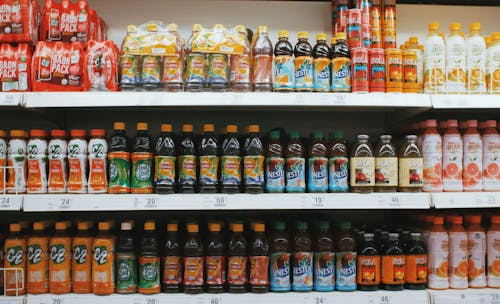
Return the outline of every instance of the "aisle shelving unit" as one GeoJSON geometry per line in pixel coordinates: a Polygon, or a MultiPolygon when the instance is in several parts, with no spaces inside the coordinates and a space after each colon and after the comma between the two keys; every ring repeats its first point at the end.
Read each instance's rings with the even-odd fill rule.
{"type": "Polygon", "coordinates": [[[431,304],[500,304],[500,289],[478,289],[456,290],[442,290],[444,291],[431,290],[429,291],[431,296],[432,301],[431,304]]]}

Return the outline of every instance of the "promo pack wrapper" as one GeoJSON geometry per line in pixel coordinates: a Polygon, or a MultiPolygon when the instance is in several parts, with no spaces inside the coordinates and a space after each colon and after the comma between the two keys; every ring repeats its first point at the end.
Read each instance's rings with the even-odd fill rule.
{"type": "Polygon", "coordinates": [[[180,40],[179,35],[168,30],[173,25],[177,28],[176,24],[165,25],[164,23],[157,21],[150,21],[150,22],[137,26],[133,25],[129,25],[127,31],[127,35],[124,40],[122,46],[122,53],[128,55],[145,55],[164,56],[175,55],[179,53],[178,40],[180,40]]]}
{"type": "Polygon", "coordinates": [[[38,24],[39,20],[38,9],[38,2],[35,0],[0,0],[0,42],[19,43],[19,42],[34,43],[38,40],[38,24]]]}
{"type": "Polygon", "coordinates": [[[245,45],[245,41],[235,28],[227,30],[222,24],[216,24],[214,27],[209,29],[203,28],[198,32],[194,34],[192,42],[192,52],[209,53],[215,53],[233,55],[240,55],[244,53],[245,45]]]}
{"type": "Polygon", "coordinates": [[[30,91],[31,87],[30,83],[32,54],[31,46],[25,43],[20,44],[16,47],[6,43],[0,45],[0,78],[1,92],[19,92],[30,91]]]}
{"type": "Polygon", "coordinates": [[[92,18],[97,25],[97,15],[93,16],[89,13],[88,2],[85,0],[79,0],[75,2],[68,0],[62,0],[58,2],[54,0],[45,0],[42,11],[40,27],[40,40],[45,41],[79,42],[86,42],[91,39],[93,34],[89,31],[92,18]]]}
{"type": "Polygon", "coordinates": [[[87,50],[84,56],[84,91],[119,91],[118,78],[118,58],[119,50],[113,41],[102,41],[102,42],[91,40],[88,44],[87,50]]]}

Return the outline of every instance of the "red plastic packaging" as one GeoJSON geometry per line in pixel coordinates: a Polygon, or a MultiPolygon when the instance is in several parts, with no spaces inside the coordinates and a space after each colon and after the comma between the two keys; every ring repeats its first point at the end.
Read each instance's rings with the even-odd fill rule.
{"type": "Polygon", "coordinates": [[[89,10],[89,41],[92,40],[99,40],[98,38],[99,22],[99,18],[96,11],[94,10],[89,10]]]}
{"type": "Polygon", "coordinates": [[[48,42],[38,42],[33,56],[32,73],[32,85],[33,91],[82,91],[83,87],[83,64],[85,53],[85,45],[78,43],[48,42]]]}
{"type": "Polygon", "coordinates": [[[88,5],[87,0],[79,0],[75,3],[70,0],[61,0],[59,3],[54,0],[45,0],[42,12],[40,28],[40,40],[45,41],[81,42],[86,42],[89,40],[90,20],[88,5]]]}
{"type": "Polygon", "coordinates": [[[84,90],[103,91],[119,91],[118,78],[118,58],[119,50],[113,41],[104,41],[100,42],[91,40],[88,44],[88,46],[84,61],[84,90]]]}
{"type": "Polygon", "coordinates": [[[0,0],[0,42],[18,42],[35,43],[38,39],[38,2],[35,0],[0,0]]]}
{"type": "Polygon", "coordinates": [[[1,92],[21,92],[30,91],[31,87],[30,83],[32,54],[30,45],[23,43],[15,47],[8,44],[0,44],[0,88],[1,92]]]}
{"type": "Polygon", "coordinates": [[[108,40],[107,27],[106,23],[105,22],[102,18],[99,17],[98,20],[98,30],[97,39],[101,41],[108,40]]]}

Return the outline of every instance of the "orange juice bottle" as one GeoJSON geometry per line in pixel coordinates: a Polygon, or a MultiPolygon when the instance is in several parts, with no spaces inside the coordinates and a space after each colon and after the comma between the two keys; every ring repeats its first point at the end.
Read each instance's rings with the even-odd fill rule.
{"type": "Polygon", "coordinates": [[[464,151],[463,164],[463,185],[464,191],[481,191],[483,187],[482,174],[482,167],[483,163],[482,159],[483,155],[482,151],[483,149],[481,136],[477,128],[478,126],[477,120],[467,120],[467,128],[463,136],[464,151]]]}
{"type": "Polygon", "coordinates": [[[487,258],[488,272],[487,279],[489,288],[500,288],[500,248],[498,245],[500,242],[500,215],[493,215],[491,218],[491,225],[487,233],[487,258]]]}
{"type": "Polygon", "coordinates": [[[102,295],[113,294],[115,289],[115,273],[114,260],[115,242],[114,238],[110,233],[110,222],[100,222],[98,226],[99,233],[93,240],[92,282],[92,290],[95,295],[102,295]]]}
{"type": "Polygon", "coordinates": [[[444,216],[435,216],[433,220],[433,226],[429,234],[428,247],[429,259],[428,284],[428,288],[433,289],[449,289],[448,272],[448,264],[449,254],[448,250],[449,246],[449,239],[448,234],[444,226],[444,216]]]}
{"type": "Polygon", "coordinates": [[[44,232],[44,222],[33,222],[33,234],[27,240],[27,254],[26,277],[26,288],[28,294],[41,294],[48,293],[48,254],[49,238],[44,232]]]}
{"type": "Polygon", "coordinates": [[[21,234],[21,224],[10,224],[9,229],[10,233],[4,244],[5,262],[4,261],[5,275],[5,295],[10,296],[24,295],[26,291],[23,284],[26,267],[26,241],[21,234]],[[17,271],[14,269],[21,269],[22,271],[17,271]]]}
{"type": "Polygon", "coordinates": [[[474,288],[486,288],[486,282],[485,266],[486,260],[486,237],[485,232],[481,225],[481,215],[469,215],[471,216],[466,216],[468,240],[468,258],[469,280],[469,287],[474,288]]]}
{"type": "Polygon", "coordinates": [[[449,229],[449,276],[450,288],[457,289],[463,289],[468,288],[468,237],[464,227],[463,226],[463,216],[453,216],[451,219],[451,225],[449,229]]]}
{"type": "Polygon", "coordinates": [[[463,190],[462,179],[462,172],[463,144],[462,138],[458,130],[458,120],[447,120],[447,129],[443,137],[443,190],[451,192],[459,192],[463,190]]]}
{"type": "Polygon", "coordinates": [[[91,286],[92,242],[93,240],[89,233],[90,223],[88,222],[79,222],[77,226],[78,231],[72,242],[72,250],[73,254],[72,265],[72,285],[74,293],[82,294],[91,293],[92,289],[91,286]]]}
{"type": "Polygon", "coordinates": [[[49,292],[55,294],[62,294],[71,292],[71,239],[67,231],[68,226],[67,222],[56,222],[55,226],[56,230],[55,234],[50,239],[49,248],[50,252],[49,267],[49,292]]]}
{"type": "Polygon", "coordinates": [[[443,190],[442,177],[442,140],[437,128],[437,120],[427,120],[425,123],[425,127],[424,136],[422,142],[423,168],[424,166],[423,173],[424,178],[423,191],[426,192],[439,192],[443,190]]]}
{"type": "Polygon", "coordinates": [[[497,122],[494,120],[489,120],[485,122],[485,129],[483,133],[482,139],[483,153],[483,191],[500,191],[500,136],[497,130],[497,122]]]}

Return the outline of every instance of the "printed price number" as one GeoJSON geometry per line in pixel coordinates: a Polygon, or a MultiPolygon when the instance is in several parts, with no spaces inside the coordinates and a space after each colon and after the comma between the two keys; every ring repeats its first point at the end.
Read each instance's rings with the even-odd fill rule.
{"type": "Polygon", "coordinates": [[[2,208],[6,209],[11,208],[11,202],[12,202],[11,198],[7,197],[0,197],[0,208],[2,208]]]}
{"type": "Polygon", "coordinates": [[[388,203],[389,207],[393,208],[400,207],[401,207],[401,202],[399,197],[397,196],[392,196],[389,201],[388,203]]]}
{"type": "Polygon", "coordinates": [[[333,99],[333,104],[336,105],[347,105],[347,99],[345,95],[343,94],[335,94],[335,99],[333,99]]]}
{"type": "Polygon", "coordinates": [[[64,299],[62,298],[52,298],[50,301],[51,304],[64,304],[64,299]]]}
{"type": "Polygon", "coordinates": [[[498,293],[493,293],[489,295],[489,301],[488,301],[485,303],[492,304],[500,304],[500,294],[498,293]]]}
{"type": "Polygon", "coordinates": [[[214,298],[209,298],[208,303],[209,304],[223,304],[222,298],[216,297],[212,297],[214,298]]]}
{"type": "Polygon", "coordinates": [[[496,195],[492,194],[488,194],[490,195],[487,195],[486,201],[488,205],[493,205],[497,204],[496,195]]]}
{"type": "Polygon", "coordinates": [[[155,298],[148,298],[144,300],[144,304],[159,304],[159,299],[155,298]]]}
{"type": "Polygon", "coordinates": [[[379,299],[378,304],[392,304],[391,297],[392,296],[383,295],[385,296],[380,296],[379,299]]]}
{"type": "MultiPolygon", "coordinates": [[[[228,198],[224,196],[216,196],[214,200],[214,207],[217,208],[226,208],[228,204],[228,198]]],[[[218,304],[220,303],[215,303],[218,304]]]]}
{"type": "MultiPolygon", "coordinates": [[[[135,202],[136,208],[151,209],[158,209],[159,207],[159,199],[155,197],[147,197],[145,198],[137,198],[135,202]]],[[[148,304],[150,303],[145,303],[148,304]]]]}
{"type": "MultiPolygon", "coordinates": [[[[69,198],[63,198],[59,199],[59,209],[63,209],[68,210],[66,209],[71,209],[73,204],[73,199],[69,198]]],[[[61,303],[56,303],[59,304],[61,303]]]]}
{"type": "Polygon", "coordinates": [[[307,304],[327,304],[327,298],[325,297],[314,297],[310,298],[310,299],[307,304]]]}
{"type": "Polygon", "coordinates": [[[312,207],[315,208],[325,208],[326,206],[326,198],[323,196],[314,196],[312,199],[312,207]]]}

